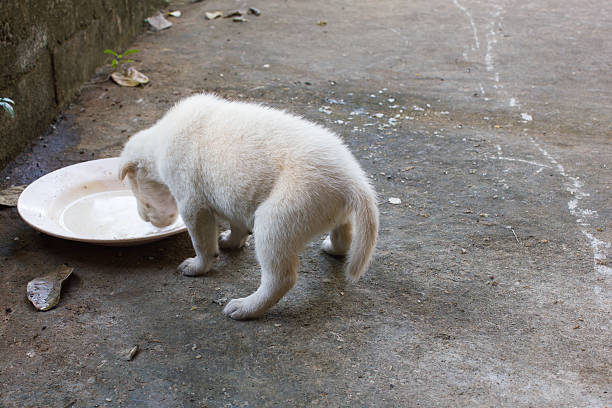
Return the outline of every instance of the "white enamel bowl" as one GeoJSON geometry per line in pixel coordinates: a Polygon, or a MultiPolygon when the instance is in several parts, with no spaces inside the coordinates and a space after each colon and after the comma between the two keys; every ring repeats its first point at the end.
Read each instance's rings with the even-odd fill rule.
{"type": "Polygon", "coordinates": [[[80,163],[59,169],[43,176],[28,186],[19,197],[17,209],[24,221],[34,228],[46,234],[65,239],[105,245],[134,245],[153,241],[186,231],[186,227],[180,217],[170,227],[158,228],[140,218],[137,211],[136,200],[126,182],[118,179],[118,158],[107,158],[80,163]]]}

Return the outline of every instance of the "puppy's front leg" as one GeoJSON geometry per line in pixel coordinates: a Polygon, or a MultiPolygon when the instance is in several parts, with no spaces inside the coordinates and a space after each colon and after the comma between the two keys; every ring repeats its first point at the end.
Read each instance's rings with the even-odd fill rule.
{"type": "Polygon", "coordinates": [[[189,232],[197,257],[188,258],[179,265],[178,270],[182,275],[191,276],[196,276],[204,274],[211,270],[214,262],[218,259],[219,253],[217,237],[217,228],[215,216],[213,212],[209,210],[201,210],[194,215],[188,214],[181,214],[189,232]]]}

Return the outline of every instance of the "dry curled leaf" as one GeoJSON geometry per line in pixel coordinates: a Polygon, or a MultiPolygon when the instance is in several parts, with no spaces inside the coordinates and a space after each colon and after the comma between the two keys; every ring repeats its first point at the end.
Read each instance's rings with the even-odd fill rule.
{"type": "Polygon", "coordinates": [[[123,72],[113,72],[110,77],[118,84],[121,86],[133,87],[148,83],[149,82],[149,78],[135,69],[131,67],[123,72]]]}
{"type": "Polygon", "coordinates": [[[216,11],[212,12],[206,12],[205,15],[206,19],[209,20],[213,20],[215,19],[223,16],[223,13],[220,11],[216,11]]]}
{"type": "Polygon", "coordinates": [[[173,24],[169,21],[160,13],[156,15],[148,18],[147,21],[151,27],[152,31],[160,31],[171,27],[173,24]]]}
{"type": "Polygon", "coordinates": [[[131,348],[122,352],[122,358],[127,361],[132,361],[139,351],[139,345],[136,345],[131,348]]]}
{"type": "Polygon", "coordinates": [[[13,186],[6,189],[0,191],[0,205],[10,207],[15,207],[17,204],[20,195],[27,186],[28,185],[21,185],[19,186],[13,186]]]}
{"type": "Polygon", "coordinates": [[[243,16],[243,15],[247,13],[243,12],[245,11],[239,10],[228,11],[224,16],[224,18],[239,17],[243,16]]]}
{"type": "Polygon", "coordinates": [[[74,268],[63,265],[51,273],[33,280],[27,284],[27,297],[38,310],[46,311],[56,306],[59,301],[62,283],[69,277],[74,268]]]}

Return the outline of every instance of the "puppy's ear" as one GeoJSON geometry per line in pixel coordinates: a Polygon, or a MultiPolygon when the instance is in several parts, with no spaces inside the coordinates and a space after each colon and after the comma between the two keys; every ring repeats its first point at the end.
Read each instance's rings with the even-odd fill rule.
{"type": "Polygon", "coordinates": [[[138,166],[136,162],[127,162],[120,168],[119,175],[119,179],[122,180],[125,178],[128,173],[129,172],[133,172],[132,173],[136,171],[138,166]]]}

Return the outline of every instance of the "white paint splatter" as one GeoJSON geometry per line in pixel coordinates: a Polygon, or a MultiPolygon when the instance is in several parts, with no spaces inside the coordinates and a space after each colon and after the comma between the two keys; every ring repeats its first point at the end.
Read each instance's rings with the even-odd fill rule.
{"type": "MultiPolygon", "coordinates": [[[[492,72],[494,69],[493,46],[497,43],[496,34],[493,28],[489,32],[486,36],[487,45],[485,57],[485,66],[487,71],[492,72]]],[[[499,82],[499,76],[497,76],[497,82],[499,82]]],[[[493,25],[493,23],[490,24],[493,25]]]]}
{"type": "Polygon", "coordinates": [[[466,8],[459,4],[457,0],[453,0],[453,3],[468,17],[470,24],[472,28],[474,40],[474,46],[472,46],[472,50],[479,49],[480,45],[478,37],[477,29],[472,16],[471,14],[466,8]]]}
{"type": "Polygon", "coordinates": [[[584,221],[585,218],[593,218],[597,216],[597,211],[589,209],[584,209],[579,206],[581,200],[591,195],[583,190],[584,183],[577,177],[569,176],[565,171],[564,167],[536,142],[534,138],[530,138],[531,141],[544,156],[556,167],[559,174],[566,179],[566,190],[574,197],[567,203],[570,214],[576,218],[576,222],[580,225],[582,234],[588,239],[593,252],[593,262],[595,271],[599,274],[608,276],[612,276],[612,269],[607,264],[607,249],[611,248],[611,243],[599,239],[586,229],[591,224],[584,221]]]}
{"type": "Polygon", "coordinates": [[[539,172],[544,168],[551,168],[551,166],[537,162],[527,160],[518,158],[510,157],[503,156],[502,151],[502,149],[500,145],[496,145],[497,151],[497,155],[496,159],[514,162],[519,162],[529,164],[535,166],[539,168],[538,172],[539,172]]]}
{"type": "Polygon", "coordinates": [[[610,242],[602,241],[595,237],[587,231],[583,229],[583,233],[589,240],[594,253],[594,267],[597,273],[608,276],[612,276],[612,268],[607,266],[607,253],[606,249],[608,249],[612,246],[610,242]]]}
{"type": "Polygon", "coordinates": [[[329,115],[333,112],[332,111],[329,106],[322,106],[319,108],[319,112],[321,112],[329,115]]]}
{"type": "Polygon", "coordinates": [[[485,95],[485,91],[483,86],[480,82],[479,84],[479,88],[481,95],[485,95]]]}

